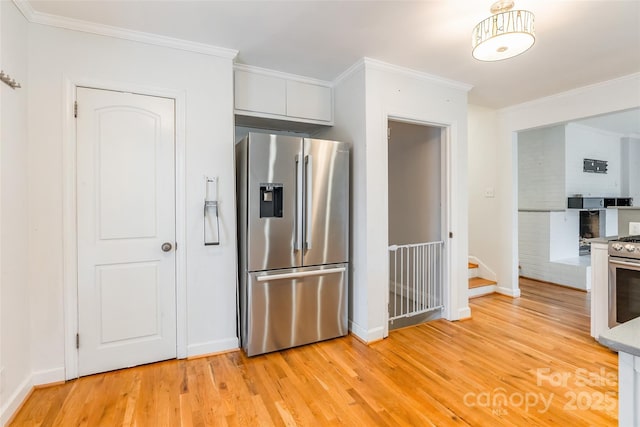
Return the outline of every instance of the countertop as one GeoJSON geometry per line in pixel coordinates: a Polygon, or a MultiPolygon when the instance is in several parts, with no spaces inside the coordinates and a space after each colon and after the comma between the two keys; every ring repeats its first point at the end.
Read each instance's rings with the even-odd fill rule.
{"type": "Polygon", "coordinates": [[[598,342],[611,349],[627,353],[635,356],[640,357],[640,318],[636,318],[615,327],[601,334],[598,339],[598,342]]]}
{"type": "Polygon", "coordinates": [[[600,237],[588,239],[584,239],[588,242],[593,243],[602,243],[606,244],[610,241],[615,240],[617,240],[619,236],[608,236],[604,237],[600,237]]]}

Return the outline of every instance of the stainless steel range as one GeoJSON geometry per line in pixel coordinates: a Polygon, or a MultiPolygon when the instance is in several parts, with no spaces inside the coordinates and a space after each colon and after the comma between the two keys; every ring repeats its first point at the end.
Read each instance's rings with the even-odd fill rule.
{"type": "Polygon", "coordinates": [[[609,255],[611,256],[625,258],[640,259],[640,235],[632,236],[622,237],[617,240],[609,242],[609,255]]]}
{"type": "Polygon", "coordinates": [[[609,243],[608,251],[609,255],[609,328],[640,316],[640,235],[623,237],[609,243]]]}

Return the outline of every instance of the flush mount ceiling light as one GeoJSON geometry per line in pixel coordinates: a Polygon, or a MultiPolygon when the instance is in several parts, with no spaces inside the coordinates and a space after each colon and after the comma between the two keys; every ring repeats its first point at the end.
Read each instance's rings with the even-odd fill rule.
{"type": "Polygon", "coordinates": [[[472,35],[472,54],[474,58],[483,61],[497,61],[513,57],[522,53],[529,49],[535,43],[534,24],[534,15],[528,10],[511,10],[515,3],[511,0],[499,0],[491,6],[490,10],[493,15],[479,23],[474,29],[472,35]]]}

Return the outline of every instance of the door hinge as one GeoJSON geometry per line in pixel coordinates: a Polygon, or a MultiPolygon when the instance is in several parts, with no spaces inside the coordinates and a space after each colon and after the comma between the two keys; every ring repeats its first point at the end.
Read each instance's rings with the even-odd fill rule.
{"type": "Polygon", "coordinates": [[[74,101],[74,117],[77,118],[78,110],[78,105],[77,101],[74,101]]]}
{"type": "Polygon", "coordinates": [[[177,242],[173,242],[175,243],[174,246],[174,250],[176,250],[177,252],[178,247],[178,243],[177,242]]]}
{"type": "Polygon", "coordinates": [[[79,349],[79,334],[76,334],[76,349],[79,349]]]}
{"type": "Polygon", "coordinates": [[[390,140],[390,137],[391,129],[389,126],[387,129],[387,139],[390,140]]]}
{"type": "Polygon", "coordinates": [[[449,238],[453,238],[453,232],[449,232],[449,238]]]}

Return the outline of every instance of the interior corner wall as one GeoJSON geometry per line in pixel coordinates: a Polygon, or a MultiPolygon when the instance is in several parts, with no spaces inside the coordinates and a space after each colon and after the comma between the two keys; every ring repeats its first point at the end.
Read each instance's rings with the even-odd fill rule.
{"type": "Polygon", "coordinates": [[[1,1],[0,6],[0,47],[3,71],[20,82],[23,87],[15,90],[0,82],[0,138],[1,142],[0,161],[0,305],[0,426],[5,424],[30,390],[32,366],[30,338],[30,318],[28,272],[30,266],[28,240],[28,169],[27,150],[28,138],[27,115],[27,96],[29,89],[27,78],[27,69],[28,23],[11,1],[1,1]]]}
{"type": "Polygon", "coordinates": [[[355,68],[334,86],[334,126],[320,131],[317,136],[321,138],[333,139],[351,143],[350,163],[351,169],[350,192],[350,248],[349,327],[352,332],[362,339],[368,341],[369,320],[367,315],[368,299],[366,259],[366,250],[368,243],[368,236],[363,227],[358,226],[366,221],[366,193],[361,190],[365,188],[366,164],[365,155],[366,151],[365,90],[365,72],[363,64],[355,68]]]}
{"type": "Polygon", "coordinates": [[[628,196],[634,198],[634,206],[640,206],[640,168],[637,166],[640,165],[640,138],[635,138],[629,137],[627,138],[623,138],[626,145],[626,157],[623,157],[623,162],[626,162],[625,169],[627,173],[627,179],[624,181],[628,183],[628,188],[626,189],[628,196]]]}
{"type": "Polygon", "coordinates": [[[631,75],[548,97],[500,110],[498,116],[498,142],[502,148],[492,163],[487,165],[488,168],[495,168],[498,172],[497,178],[505,198],[495,214],[499,225],[493,244],[501,263],[495,268],[501,284],[517,291],[518,287],[518,241],[517,158],[516,133],[522,130],[543,126],[547,126],[587,117],[640,107],[640,72],[631,75]]]}
{"type": "Polygon", "coordinates": [[[490,269],[494,271],[499,262],[498,254],[495,248],[495,237],[498,232],[500,224],[495,214],[504,197],[498,190],[497,171],[495,160],[502,150],[498,142],[497,131],[497,110],[469,104],[468,115],[468,162],[469,226],[469,255],[478,259],[490,269]]]}
{"type": "Polygon", "coordinates": [[[178,250],[186,251],[186,338],[187,356],[237,348],[236,321],[236,250],[233,91],[233,65],[230,59],[30,23],[29,34],[29,168],[30,202],[35,207],[29,211],[30,242],[31,336],[34,372],[49,381],[64,380],[65,352],[64,274],[74,274],[63,270],[63,198],[64,190],[63,151],[69,141],[63,139],[67,125],[64,110],[72,107],[67,93],[66,82],[79,82],[98,87],[102,84],[184,93],[184,109],[178,105],[177,117],[184,120],[184,134],[178,133],[178,140],[184,136],[185,170],[184,193],[187,202],[182,213],[186,222],[186,241],[178,243],[178,250]],[[203,224],[204,176],[217,176],[220,207],[220,246],[203,246],[203,224]]]}

